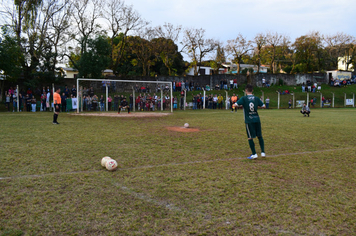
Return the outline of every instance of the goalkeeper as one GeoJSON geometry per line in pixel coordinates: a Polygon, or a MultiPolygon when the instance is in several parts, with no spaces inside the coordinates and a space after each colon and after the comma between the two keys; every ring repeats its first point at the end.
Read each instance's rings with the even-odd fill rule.
{"type": "Polygon", "coordinates": [[[122,98],[124,99],[122,100],[118,109],[118,113],[119,115],[122,108],[126,109],[127,107],[128,111],[128,114],[130,114],[130,107],[127,101],[126,102],[126,98],[122,98]]]}

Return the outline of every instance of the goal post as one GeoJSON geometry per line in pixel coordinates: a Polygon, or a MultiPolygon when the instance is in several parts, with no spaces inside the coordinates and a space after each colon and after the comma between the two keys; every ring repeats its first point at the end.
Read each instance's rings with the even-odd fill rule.
{"type": "MultiPolygon", "coordinates": [[[[170,94],[170,112],[173,112],[173,92],[172,83],[168,81],[150,81],[130,80],[125,80],[105,79],[95,79],[81,78],[77,78],[77,86],[76,86],[78,91],[77,95],[78,101],[77,109],[76,109],[78,114],[80,109],[79,102],[79,97],[80,97],[82,102],[82,98],[83,94],[79,86],[79,82],[82,81],[105,82],[114,82],[133,83],[145,83],[147,84],[152,83],[157,85],[159,84],[163,85],[167,85],[169,86],[170,94]]],[[[108,108],[108,87],[106,83],[105,85],[105,89],[106,97],[105,95],[106,107],[106,112],[108,108]]],[[[161,96],[161,107],[163,104],[163,96],[161,96]]],[[[135,106],[135,97],[133,97],[134,101],[133,100],[135,106]]],[[[164,88],[161,88],[162,92],[164,88]]],[[[135,91],[134,87],[133,91],[135,91]]],[[[135,94],[134,92],[132,93],[135,94]]]]}

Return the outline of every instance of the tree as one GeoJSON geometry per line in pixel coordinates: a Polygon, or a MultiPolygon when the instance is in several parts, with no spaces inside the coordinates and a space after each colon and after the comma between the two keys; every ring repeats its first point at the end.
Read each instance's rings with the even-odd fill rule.
{"type": "Polygon", "coordinates": [[[159,26],[154,29],[155,33],[158,37],[152,41],[154,47],[156,57],[161,59],[164,64],[168,70],[168,75],[172,75],[176,74],[177,70],[173,70],[173,66],[175,59],[180,56],[180,52],[176,43],[179,37],[182,28],[180,25],[176,26],[166,22],[163,26],[159,26]]]}
{"type": "Polygon", "coordinates": [[[226,60],[224,48],[221,42],[217,42],[216,53],[215,59],[210,62],[210,67],[213,69],[214,73],[214,74],[218,74],[222,64],[226,62],[226,60]]]}
{"type": "Polygon", "coordinates": [[[102,71],[106,69],[109,64],[110,60],[109,56],[110,54],[110,45],[106,36],[100,36],[100,35],[95,38],[87,40],[87,49],[82,55],[75,57],[73,54],[71,58],[76,58],[74,66],[79,72],[78,76],[81,77],[102,78],[102,71]]]}
{"type": "Polygon", "coordinates": [[[142,76],[146,76],[149,75],[150,69],[150,67],[154,65],[155,58],[154,55],[152,46],[150,41],[150,37],[149,36],[152,31],[149,30],[151,29],[146,29],[146,33],[147,39],[142,38],[139,36],[131,36],[127,38],[127,44],[128,48],[136,57],[135,59],[131,60],[131,63],[135,66],[141,66],[142,70],[142,76]]]}
{"type": "Polygon", "coordinates": [[[260,70],[261,60],[261,56],[262,50],[266,43],[266,36],[262,33],[258,33],[254,38],[253,42],[255,46],[254,53],[255,60],[257,64],[257,72],[258,74],[260,70]]]}
{"type": "Polygon", "coordinates": [[[266,35],[266,50],[269,50],[269,53],[268,53],[270,60],[269,59],[270,69],[273,72],[271,73],[276,73],[277,66],[276,65],[275,60],[277,56],[278,50],[277,52],[277,47],[279,47],[281,45],[283,37],[283,35],[276,33],[278,32],[272,33],[273,32],[268,32],[266,35]]]}
{"type": "Polygon", "coordinates": [[[7,80],[16,80],[20,76],[22,69],[22,64],[23,56],[20,48],[17,41],[17,37],[14,30],[8,26],[1,27],[2,35],[2,39],[0,43],[0,69],[5,76],[7,76],[7,80]]]}
{"type": "Polygon", "coordinates": [[[217,44],[216,40],[210,39],[205,39],[205,30],[203,29],[186,29],[184,32],[183,44],[183,48],[185,52],[192,60],[194,68],[194,76],[198,75],[198,70],[197,66],[201,64],[202,63],[202,59],[205,57],[216,48],[217,44]]]}
{"type": "Polygon", "coordinates": [[[108,0],[103,7],[103,14],[108,24],[111,35],[111,40],[110,42],[111,46],[111,50],[110,54],[111,62],[109,67],[115,71],[117,70],[119,64],[122,59],[125,52],[126,41],[128,34],[132,31],[137,31],[143,28],[148,25],[147,21],[143,20],[139,13],[134,10],[132,6],[128,6],[124,4],[124,1],[120,0],[108,0]],[[120,35],[120,40],[116,40],[119,35],[120,35]]]}
{"type": "Polygon", "coordinates": [[[322,49],[322,42],[320,34],[317,32],[313,32],[308,35],[302,36],[296,39],[293,45],[295,52],[295,66],[296,72],[302,72],[306,73],[316,71],[316,70],[320,71],[323,67],[322,62],[323,58],[322,49]]]}
{"type": "Polygon", "coordinates": [[[100,26],[97,21],[101,17],[102,13],[101,11],[102,7],[102,1],[98,0],[72,0],[73,8],[74,6],[73,13],[73,18],[76,24],[77,32],[73,36],[78,42],[81,48],[81,56],[86,50],[88,40],[90,39],[92,35],[96,35],[101,27],[100,26]]]}
{"type": "Polygon", "coordinates": [[[226,51],[233,56],[233,62],[237,64],[237,73],[240,73],[240,64],[242,63],[243,59],[243,57],[247,55],[247,53],[251,50],[252,42],[247,40],[246,39],[240,32],[236,38],[237,39],[229,40],[228,41],[227,40],[226,51]]]}
{"type": "Polygon", "coordinates": [[[353,46],[352,42],[355,40],[353,36],[346,34],[342,33],[338,33],[334,35],[331,35],[323,36],[323,41],[324,41],[326,45],[325,49],[327,53],[331,68],[329,69],[337,69],[339,60],[349,54],[350,50],[353,46]]]}
{"type": "Polygon", "coordinates": [[[348,50],[345,57],[349,59],[346,61],[346,70],[353,69],[355,70],[356,68],[356,40],[354,37],[352,41],[348,46],[348,50]],[[351,67],[350,69],[350,65],[353,65],[352,69],[351,67]]]}

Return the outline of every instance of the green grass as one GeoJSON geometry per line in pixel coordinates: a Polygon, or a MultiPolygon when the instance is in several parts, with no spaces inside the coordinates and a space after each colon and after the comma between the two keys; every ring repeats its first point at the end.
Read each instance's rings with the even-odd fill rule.
{"type": "MultiPolygon", "coordinates": [[[[236,113],[215,110],[176,112],[170,116],[159,118],[136,118],[84,117],[61,113],[58,119],[60,126],[52,125],[52,113],[0,113],[0,235],[268,235],[356,235],[356,155],[355,138],[356,128],[354,120],[356,109],[331,109],[313,109],[310,117],[303,117],[298,110],[260,110],[267,158],[251,161],[244,158],[250,155],[241,110],[236,113]],[[114,172],[110,172],[101,167],[100,162],[103,156],[110,156],[118,161],[120,168],[114,172]],[[194,128],[198,128],[201,132],[183,133],[168,131],[165,127],[182,125],[187,122],[194,128]]],[[[256,146],[259,151],[257,139],[256,146]]]]}

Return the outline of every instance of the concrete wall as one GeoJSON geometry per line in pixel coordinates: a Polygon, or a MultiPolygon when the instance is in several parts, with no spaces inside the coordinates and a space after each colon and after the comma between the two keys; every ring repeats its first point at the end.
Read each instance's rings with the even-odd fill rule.
{"type": "MultiPolygon", "coordinates": [[[[237,82],[239,86],[247,83],[247,76],[241,74],[237,75],[223,74],[217,74],[219,75],[190,76],[166,76],[150,77],[132,76],[110,77],[110,79],[127,80],[133,80],[142,81],[142,83],[138,83],[139,86],[146,85],[145,81],[165,81],[169,82],[176,81],[193,81],[201,86],[209,85],[212,89],[216,84],[220,84],[221,79],[227,79],[229,87],[229,80],[237,78],[237,82]]],[[[282,74],[254,74],[249,76],[249,81],[255,86],[262,87],[262,78],[265,77],[266,81],[269,81],[270,85],[275,84],[279,84],[281,80],[286,85],[300,85],[307,82],[308,79],[313,83],[323,84],[328,83],[327,74],[298,74],[294,75],[282,74]]],[[[132,87],[136,85],[133,83],[117,83],[116,92],[132,92],[132,87]]],[[[73,83],[76,85],[76,79],[66,78],[55,85],[61,86],[68,85],[68,88],[72,88],[73,83]]],[[[101,82],[90,82],[86,81],[85,84],[82,80],[81,85],[87,87],[93,86],[97,89],[101,89],[102,85],[101,82]]],[[[4,81],[4,88],[7,89],[11,86],[18,84],[23,88],[22,84],[25,81],[19,80],[16,82],[11,83],[7,81],[4,81]]],[[[155,85],[151,83],[150,87],[153,92],[155,89],[155,85]]],[[[42,85],[38,87],[42,88],[42,85]]]]}

